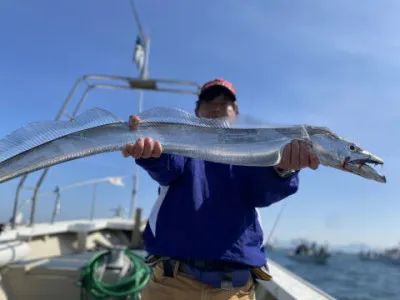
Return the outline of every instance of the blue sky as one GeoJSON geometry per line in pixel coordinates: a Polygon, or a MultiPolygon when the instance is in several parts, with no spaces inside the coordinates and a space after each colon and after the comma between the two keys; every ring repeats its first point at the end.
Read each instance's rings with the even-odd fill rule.
{"type": "MultiPolygon", "coordinates": [[[[316,171],[301,171],[300,192],[284,201],[288,204],[274,234],[282,240],[304,237],[332,244],[364,242],[372,246],[390,246],[398,243],[400,223],[398,212],[400,208],[397,184],[400,178],[400,157],[396,150],[399,146],[400,112],[398,81],[400,77],[400,46],[398,13],[400,6],[398,1],[291,1],[285,0],[255,1],[145,1],[137,0],[137,6],[143,23],[151,38],[150,77],[190,80],[201,83],[216,77],[223,77],[235,83],[242,113],[266,121],[285,123],[303,123],[326,126],[384,158],[386,163],[382,171],[387,175],[388,183],[384,185],[342,172],[322,167],[316,171]]],[[[2,0],[0,4],[0,62],[1,136],[32,121],[54,118],[62,102],[78,77],[87,74],[101,74],[137,76],[137,72],[132,62],[132,50],[137,32],[128,1],[95,0],[54,2],[49,0],[29,1],[2,0]]],[[[119,153],[111,153],[71,162],[52,168],[41,190],[48,193],[57,184],[63,186],[79,181],[106,176],[133,175],[134,162],[123,158],[119,153]]],[[[123,120],[137,112],[137,92],[97,90],[90,94],[84,109],[96,106],[107,108],[123,120]]],[[[92,187],[83,187],[63,193],[61,218],[66,219],[89,216],[92,187]]],[[[128,179],[126,189],[100,184],[97,217],[108,216],[111,208],[121,204],[128,208],[132,184],[128,179]]],[[[168,105],[193,111],[195,97],[146,92],[144,108],[168,105]]],[[[139,191],[139,203],[147,217],[156,197],[156,186],[145,173],[141,172],[139,191]]],[[[1,204],[0,219],[7,220],[10,216],[17,179],[0,185],[1,204]]],[[[261,210],[265,230],[267,235],[283,202],[261,210]]],[[[38,221],[49,220],[53,205],[53,198],[44,198],[39,201],[38,221]]],[[[36,183],[38,172],[29,176],[28,185],[36,183]]],[[[24,191],[22,199],[30,198],[30,191],[24,191]]]]}

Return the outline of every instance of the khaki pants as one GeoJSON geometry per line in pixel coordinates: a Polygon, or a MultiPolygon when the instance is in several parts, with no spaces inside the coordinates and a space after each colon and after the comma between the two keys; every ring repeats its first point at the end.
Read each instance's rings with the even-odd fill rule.
{"type": "Polygon", "coordinates": [[[179,272],[178,269],[179,265],[175,264],[174,277],[167,277],[163,276],[163,268],[162,263],[157,263],[154,267],[152,277],[145,288],[141,291],[141,300],[256,300],[255,293],[255,288],[253,278],[244,286],[235,288],[231,290],[225,290],[213,288],[194,279],[189,275],[179,272]]]}

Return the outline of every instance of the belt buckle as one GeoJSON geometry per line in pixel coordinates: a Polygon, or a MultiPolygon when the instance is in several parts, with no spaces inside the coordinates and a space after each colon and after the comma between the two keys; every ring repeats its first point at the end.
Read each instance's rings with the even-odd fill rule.
{"type": "Polygon", "coordinates": [[[232,281],[230,281],[222,280],[221,283],[221,289],[228,291],[230,291],[234,288],[233,287],[232,281]]]}

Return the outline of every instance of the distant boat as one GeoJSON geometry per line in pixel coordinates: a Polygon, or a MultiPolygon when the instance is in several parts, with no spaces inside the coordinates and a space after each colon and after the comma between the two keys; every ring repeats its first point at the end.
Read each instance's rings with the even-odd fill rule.
{"type": "Polygon", "coordinates": [[[359,259],[365,261],[376,261],[380,260],[382,255],[376,252],[369,251],[365,252],[361,251],[358,255],[359,259]]]}
{"type": "Polygon", "coordinates": [[[382,262],[394,265],[399,265],[400,267],[400,247],[396,247],[394,248],[388,249],[384,251],[384,252],[381,256],[380,261],[382,261],[382,262]]]}
{"type": "Polygon", "coordinates": [[[379,259],[381,262],[389,264],[394,265],[400,266],[400,257],[386,256],[385,255],[383,256],[379,259]]]}
{"type": "Polygon", "coordinates": [[[372,251],[367,251],[365,252],[361,251],[358,255],[360,260],[367,261],[375,261],[388,264],[395,265],[399,265],[400,267],[400,249],[396,248],[391,248],[393,249],[388,249],[381,253],[376,252],[372,251]]]}
{"type": "Polygon", "coordinates": [[[323,264],[327,264],[328,261],[331,256],[329,253],[318,253],[300,254],[296,254],[295,251],[290,251],[287,255],[288,258],[295,261],[305,263],[323,264]]]}
{"type": "Polygon", "coordinates": [[[327,249],[327,246],[318,246],[316,242],[311,243],[304,240],[302,240],[296,247],[295,249],[288,252],[287,257],[292,260],[299,262],[318,264],[327,264],[328,260],[332,255],[327,249]]]}

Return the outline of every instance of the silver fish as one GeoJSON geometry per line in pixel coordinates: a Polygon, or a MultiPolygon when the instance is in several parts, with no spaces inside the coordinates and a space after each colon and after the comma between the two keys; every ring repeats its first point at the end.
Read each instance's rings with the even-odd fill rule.
{"type": "Polygon", "coordinates": [[[199,118],[180,109],[160,107],[148,110],[140,114],[141,122],[135,131],[130,130],[128,123],[120,120],[109,112],[98,108],[88,110],[72,121],[47,121],[34,123],[15,131],[0,141],[0,183],[7,181],[22,175],[75,159],[107,152],[120,151],[126,144],[133,143],[140,137],[150,137],[161,142],[165,153],[180,155],[220,163],[247,166],[276,166],[280,161],[284,147],[294,139],[307,141],[318,156],[322,165],[354,173],[365,178],[385,183],[386,178],[369,165],[383,165],[383,159],[363,150],[358,146],[338,136],[326,128],[303,125],[284,126],[280,125],[263,125],[247,127],[236,120],[224,118],[216,119],[199,118]]]}

